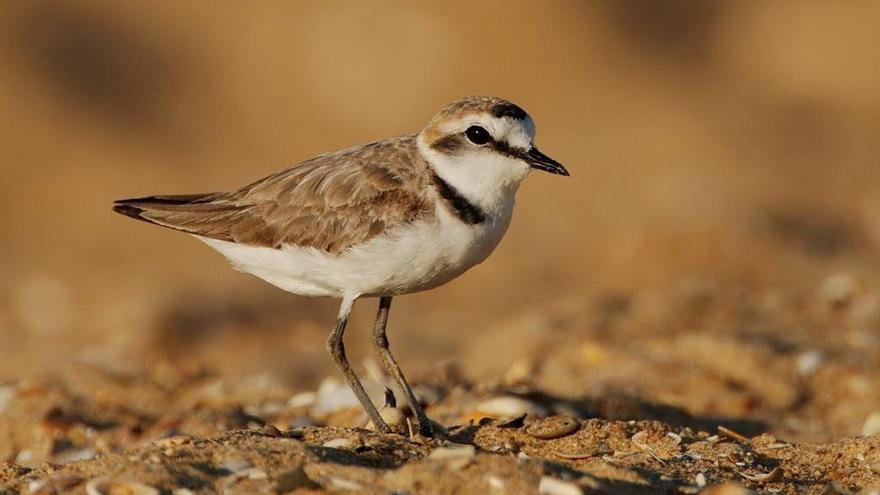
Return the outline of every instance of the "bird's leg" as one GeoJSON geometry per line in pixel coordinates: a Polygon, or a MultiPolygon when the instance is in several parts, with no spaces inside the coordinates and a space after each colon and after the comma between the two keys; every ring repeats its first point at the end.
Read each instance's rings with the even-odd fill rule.
{"type": "Polygon", "coordinates": [[[347,382],[375,427],[383,433],[390,433],[391,429],[381,417],[375,406],[371,401],[353,369],[347,360],[344,347],[343,336],[354,300],[353,298],[343,298],[335,326],[327,342],[327,347],[337,366],[342,372],[347,382]]]}
{"type": "Polygon", "coordinates": [[[386,370],[403,390],[419,422],[419,433],[425,436],[433,436],[435,429],[443,429],[430,420],[419,403],[396,361],[390,352],[388,340],[386,334],[386,328],[392,297],[382,296],[380,300],[379,307],[373,330],[373,338],[374,348],[381,360],[386,370]]]}

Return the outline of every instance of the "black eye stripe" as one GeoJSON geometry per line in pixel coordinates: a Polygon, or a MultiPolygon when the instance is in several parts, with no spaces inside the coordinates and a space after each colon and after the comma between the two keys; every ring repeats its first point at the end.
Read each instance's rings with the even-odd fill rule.
{"type": "Polygon", "coordinates": [[[441,138],[434,142],[431,146],[435,150],[449,154],[456,154],[471,144],[460,134],[453,134],[441,138]]]}
{"type": "Polygon", "coordinates": [[[512,158],[519,159],[521,158],[522,151],[521,151],[510,146],[507,142],[499,141],[493,141],[491,145],[492,149],[498,153],[512,158]]]}
{"type": "MultiPolygon", "coordinates": [[[[458,154],[475,145],[462,132],[445,136],[433,142],[430,147],[437,151],[452,155],[458,154]]],[[[516,159],[521,159],[526,150],[515,148],[505,141],[498,141],[493,139],[486,144],[488,148],[495,152],[508,157],[516,159]]]]}

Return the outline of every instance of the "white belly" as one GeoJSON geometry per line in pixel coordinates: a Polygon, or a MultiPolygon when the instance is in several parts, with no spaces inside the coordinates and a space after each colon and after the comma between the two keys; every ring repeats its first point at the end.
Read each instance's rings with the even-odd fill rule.
{"type": "Polygon", "coordinates": [[[289,292],[310,296],[356,297],[361,296],[396,295],[434,288],[451,280],[485,259],[499,243],[509,224],[512,210],[512,204],[496,217],[478,225],[466,225],[442,208],[438,208],[436,218],[403,226],[388,235],[381,235],[336,256],[317,249],[289,246],[279,249],[249,246],[197,236],[201,240],[227,257],[237,269],[256,276],[289,292]]]}

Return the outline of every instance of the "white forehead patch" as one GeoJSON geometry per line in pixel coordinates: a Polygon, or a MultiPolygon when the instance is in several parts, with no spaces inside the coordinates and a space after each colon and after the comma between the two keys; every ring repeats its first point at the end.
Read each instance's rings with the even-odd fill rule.
{"type": "Polygon", "coordinates": [[[458,119],[447,122],[441,127],[443,134],[453,134],[463,132],[469,127],[475,125],[481,126],[488,130],[494,140],[504,142],[514,148],[525,149],[531,148],[535,132],[534,121],[528,116],[522,120],[506,117],[497,117],[487,114],[471,114],[458,119]]]}

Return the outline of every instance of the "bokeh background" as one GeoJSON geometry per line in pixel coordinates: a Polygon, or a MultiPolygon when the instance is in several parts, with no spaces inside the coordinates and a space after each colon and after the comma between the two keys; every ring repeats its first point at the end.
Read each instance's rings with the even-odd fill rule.
{"type": "MultiPolygon", "coordinates": [[[[876,349],[877,298],[863,301],[857,320],[808,320],[823,300],[870,292],[876,284],[880,225],[880,67],[877,60],[879,3],[872,1],[723,2],[610,0],[549,2],[298,2],[1,2],[0,18],[0,379],[22,378],[85,362],[124,372],[161,365],[205,369],[224,376],[270,375],[295,387],[309,387],[334,370],[323,348],[337,303],[292,296],[228,268],[222,257],[188,236],[125,219],[110,212],[113,199],[160,193],[204,192],[236,187],[319,153],[417,130],[446,102],[465,95],[492,94],[520,103],[537,120],[537,144],[572,171],[570,179],[535,173],[522,186],[512,227],[494,255],[484,264],[441,289],[395,299],[389,336],[399,359],[413,377],[425,376],[441,362],[455,358],[470,377],[492,376],[517,357],[537,352],[552,362],[553,350],[614,334],[621,313],[658,305],[681,320],[641,318],[626,330],[634,342],[683,331],[742,332],[837,349],[876,349]],[[731,308],[783,308],[788,312],[753,327],[748,315],[719,325],[685,317],[720,298],[731,308]]],[[[347,340],[355,363],[364,357],[375,301],[358,303],[347,340]]]]}

